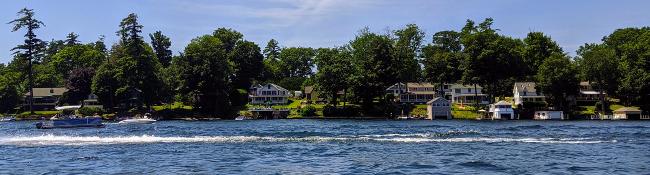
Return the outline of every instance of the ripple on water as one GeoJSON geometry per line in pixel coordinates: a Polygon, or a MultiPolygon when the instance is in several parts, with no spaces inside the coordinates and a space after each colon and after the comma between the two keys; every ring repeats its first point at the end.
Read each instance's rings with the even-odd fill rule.
{"type": "Polygon", "coordinates": [[[458,163],[458,165],[474,169],[481,170],[494,171],[501,172],[506,170],[506,168],[493,164],[488,162],[482,161],[470,161],[466,162],[458,163]]]}

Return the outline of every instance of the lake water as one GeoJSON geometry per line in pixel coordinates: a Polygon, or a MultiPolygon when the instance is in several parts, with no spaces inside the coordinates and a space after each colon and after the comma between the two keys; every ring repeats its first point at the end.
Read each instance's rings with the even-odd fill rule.
{"type": "Polygon", "coordinates": [[[650,174],[650,121],[460,121],[436,120],[432,121],[336,120],[259,120],[255,121],[163,121],[148,125],[125,125],[110,123],[104,128],[36,130],[32,122],[0,122],[0,174],[233,174],[464,174],[650,174]]]}

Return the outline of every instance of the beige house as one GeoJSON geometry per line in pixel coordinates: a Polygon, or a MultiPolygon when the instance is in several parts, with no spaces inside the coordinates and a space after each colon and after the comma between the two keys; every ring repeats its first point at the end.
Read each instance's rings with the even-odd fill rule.
{"type": "MultiPolygon", "coordinates": [[[[33,88],[33,109],[36,110],[53,110],[60,98],[64,93],[68,91],[68,89],[64,88],[33,88]]],[[[23,105],[25,109],[29,109],[29,91],[24,94],[25,101],[23,105]]]]}
{"type": "Polygon", "coordinates": [[[404,84],[402,83],[398,83],[393,85],[386,89],[386,93],[395,95],[399,100],[399,102],[403,103],[424,104],[433,99],[434,99],[436,93],[435,88],[431,83],[408,83],[404,84]]]}
{"type": "Polygon", "coordinates": [[[514,85],[513,89],[514,99],[514,104],[517,105],[521,105],[525,102],[545,102],[545,96],[541,93],[537,92],[534,82],[516,82],[514,85]]]}
{"type": "Polygon", "coordinates": [[[427,102],[427,118],[430,119],[443,118],[448,119],[452,119],[451,108],[451,103],[446,99],[441,97],[437,97],[427,102]]]}

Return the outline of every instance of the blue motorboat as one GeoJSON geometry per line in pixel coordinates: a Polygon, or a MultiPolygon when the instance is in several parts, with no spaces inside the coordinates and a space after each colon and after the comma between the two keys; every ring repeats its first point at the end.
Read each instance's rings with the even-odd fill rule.
{"type": "Polygon", "coordinates": [[[104,124],[102,122],[102,118],[98,116],[88,117],[78,117],[74,115],[71,111],[75,111],[82,106],[64,106],[62,107],[56,107],[57,111],[58,110],[64,111],[60,114],[56,115],[49,120],[42,121],[36,124],[36,128],[41,129],[64,128],[87,127],[104,127],[104,124]]]}
{"type": "Polygon", "coordinates": [[[86,118],[62,119],[52,120],[40,122],[35,125],[39,129],[65,128],[84,127],[101,127],[105,126],[102,123],[102,118],[98,117],[88,117],[86,118]]]}

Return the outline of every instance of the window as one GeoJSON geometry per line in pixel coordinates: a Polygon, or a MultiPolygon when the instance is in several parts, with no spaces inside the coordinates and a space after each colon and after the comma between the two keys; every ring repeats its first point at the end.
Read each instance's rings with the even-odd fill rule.
{"type": "Polygon", "coordinates": [[[461,89],[455,89],[455,93],[461,93],[461,89]]]}
{"type": "Polygon", "coordinates": [[[50,89],[50,93],[54,93],[54,90],[52,89],[50,89]]]}

